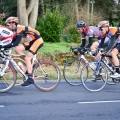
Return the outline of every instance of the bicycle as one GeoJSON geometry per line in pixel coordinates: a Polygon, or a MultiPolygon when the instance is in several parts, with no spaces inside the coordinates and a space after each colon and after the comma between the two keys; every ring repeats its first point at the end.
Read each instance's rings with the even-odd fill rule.
{"type": "MultiPolygon", "coordinates": [[[[85,89],[86,89],[91,92],[97,92],[101,90],[105,87],[106,84],[109,84],[111,83],[109,81],[108,83],[108,77],[109,79],[111,74],[114,74],[115,70],[114,72],[114,66],[110,66],[108,61],[105,59],[104,58],[108,57],[112,57],[109,55],[100,55],[100,57],[98,61],[94,62],[90,62],[85,64],[85,65],[82,69],[80,75],[81,81],[85,89]],[[92,64],[90,63],[95,64],[96,67],[93,69],[92,70],[90,66],[89,68],[89,64],[92,64]]],[[[112,83],[111,84],[115,84],[118,83],[116,82],[120,80],[116,79],[113,79],[113,77],[111,81],[114,83],[112,83]]]]}
{"type": "MultiPolygon", "coordinates": [[[[35,54],[32,60],[32,63],[33,67],[32,76],[34,79],[34,83],[35,87],[39,89],[39,90],[46,91],[50,91],[56,88],[60,82],[61,78],[61,76],[59,68],[55,63],[51,61],[43,60],[44,61],[37,60],[36,56],[35,54]]],[[[15,86],[16,80],[17,82],[19,78],[19,81],[27,80],[28,76],[25,73],[18,65],[13,59],[12,56],[14,55],[10,54],[8,55],[4,52],[6,51],[1,50],[0,56],[4,59],[0,60],[0,66],[2,66],[1,70],[0,71],[0,76],[1,80],[0,81],[0,92],[6,92],[13,88],[15,86]],[[18,71],[23,77],[21,78],[18,76],[17,75],[18,71]],[[7,77],[6,81],[3,79],[1,79],[5,77],[6,79],[7,77]]],[[[23,57],[26,55],[21,55],[18,57],[23,57]]]]}
{"type": "MultiPolygon", "coordinates": [[[[78,51],[79,55],[80,54],[78,58],[74,58],[67,60],[67,61],[64,66],[63,71],[63,76],[66,82],[71,85],[73,86],[77,86],[81,85],[80,74],[80,72],[82,68],[85,64],[86,63],[88,63],[88,60],[86,59],[84,53],[81,52],[81,48],[77,47],[79,48],[73,48],[71,45],[70,49],[70,53],[71,51],[72,53],[78,51]]],[[[91,56],[92,58],[92,54],[90,50],[91,49],[87,49],[87,52],[85,54],[87,54],[91,56]]]]}

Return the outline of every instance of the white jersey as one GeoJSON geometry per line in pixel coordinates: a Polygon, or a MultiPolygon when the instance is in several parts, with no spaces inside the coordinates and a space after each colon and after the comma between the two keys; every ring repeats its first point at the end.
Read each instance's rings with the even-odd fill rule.
{"type": "Polygon", "coordinates": [[[9,30],[9,29],[4,26],[0,25],[0,45],[6,45],[11,43],[13,38],[13,32],[9,30]]]}

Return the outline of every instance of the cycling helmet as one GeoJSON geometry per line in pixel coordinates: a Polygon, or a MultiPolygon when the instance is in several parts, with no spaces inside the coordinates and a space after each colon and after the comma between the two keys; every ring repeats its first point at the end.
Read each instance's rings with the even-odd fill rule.
{"type": "Polygon", "coordinates": [[[83,20],[78,22],[77,21],[76,28],[82,27],[85,27],[86,25],[86,21],[83,20]]]}
{"type": "Polygon", "coordinates": [[[19,21],[18,17],[8,17],[5,22],[6,24],[12,22],[16,23],[17,25],[19,22],[19,21]]]}
{"type": "Polygon", "coordinates": [[[98,24],[98,28],[107,27],[109,27],[109,21],[107,21],[103,20],[105,21],[100,21],[98,24]]]}

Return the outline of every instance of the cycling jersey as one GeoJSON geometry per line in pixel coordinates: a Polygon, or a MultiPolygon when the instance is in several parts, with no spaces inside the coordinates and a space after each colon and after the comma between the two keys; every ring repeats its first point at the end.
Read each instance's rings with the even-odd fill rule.
{"type": "Polygon", "coordinates": [[[86,39],[88,36],[89,40],[88,45],[86,47],[88,48],[92,45],[93,39],[93,38],[97,38],[98,42],[102,39],[104,39],[104,35],[100,32],[102,31],[99,31],[98,27],[92,26],[86,26],[82,33],[81,32],[82,36],[82,42],[81,47],[85,47],[86,42],[86,39]]]}
{"type": "Polygon", "coordinates": [[[43,41],[42,37],[41,37],[39,32],[36,30],[32,28],[27,26],[17,25],[17,27],[16,31],[12,32],[14,33],[14,39],[12,43],[3,47],[6,48],[6,47],[9,48],[16,46],[19,44],[22,38],[27,38],[25,39],[29,41],[30,42],[25,42],[24,45],[25,49],[28,50],[34,54],[36,53],[38,49],[42,46],[43,42],[43,41]]]}
{"type": "Polygon", "coordinates": [[[9,29],[4,26],[0,25],[0,45],[6,45],[11,43],[13,38],[13,32],[9,30],[9,29]]]}
{"type": "Polygon", "coordinates": [[[17,25],[17,29],[18,30],[14,31],[14,37],[18,36],[18,35],[22,34],[22,37],[26,38],[28,41],[31,41],[39,38],[40,36],[40,34],[37,30],[33,29],[30,27],[19,25],[17,25]]]}
{"type": "Polygon", "coordinates": [[[82,39],[86,39],[84,38],[88,37],[101,38],[103,38],[104,37],[102,33],[100,32],[102,31],[99,31],[98,27],[92,26],[86,26],[83,32],[82,33],[82,39]]]}
{"type": "MultiPolygon", "coordinates": [[[[106,38],[110,40],[110,42],[108,46],[105,50],[107,53],[113,46],[115,41],[115,39],[117,43],[120,43],[120,34],[119,37],[118,35],[116,39],[116,32],[117,34],[118,28],[116,27],[109,27],[108,33],[107,31],[104,37],[106,40],[106,38]]],[[[103,42],[104,43],[103,41],[100,46],[103,46],[103,42]]]]}

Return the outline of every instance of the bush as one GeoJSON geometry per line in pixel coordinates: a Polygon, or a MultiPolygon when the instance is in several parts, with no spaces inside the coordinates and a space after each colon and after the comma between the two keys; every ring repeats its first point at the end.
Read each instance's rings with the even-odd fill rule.
{"type": "Polygon", "coordinates": [[[0,25],[5,25],[5,23],[1,17],[0,20],[0,25]]]}
{"type": "Polygon", "coordinates": [[[78,32],[76,28],[74,27],[72,27],[68,29],[68,35],[65,35],[64,38],[65,41],[70,43],[74,42],[72,43],[81,43],[81,34],[79,33],[78,32]]]}
{"type": "Polygon", "coordinates": [[[64,22],[64,17],[63,17],[59,15],[59,11],[57,10],[53,11],[53,13],[47,10],[46,13],[42,18],[38,18],[37,26],[36,28],[40,33],[45,42],[60,42],[60,40],[62,36],[62,30],[64,26],[63,20],[64,22]]]}

